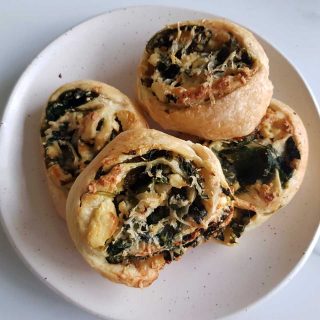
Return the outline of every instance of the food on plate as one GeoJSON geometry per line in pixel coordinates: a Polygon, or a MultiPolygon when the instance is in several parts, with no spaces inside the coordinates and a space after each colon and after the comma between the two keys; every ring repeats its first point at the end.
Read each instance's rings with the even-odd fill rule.
{"type": "Polygon", "coordinates": [[[115,88],[101,82],[89,80],[82,80],[66,84],[57,89],[50,97],[46,105],[41,122],[41,140],[48,181],[49,189],[58,213],[64,218],[66,201],[69,190],[75,179],[92,160],[103,147],[120,133],[129,129],[147,127],[145,120],[139,114],[128,97],[115,88]]]}
{"type": "Polygon", "coordinates": [[[165,264],[177,259],[190,247],[193,247],[214,235],[231,220],[233,209],[233,200],[218,159],[209,149],[201,145],[186,141],[152,129],[137,129],[123,132],[104,148],[80,175],[71,188],[67,203],[67,224],[74,243],[86,261],[95,269],[110,280],[134,287],[146,287],[154,281],[165,264]]]}
{"type": "Polygon", "coordinates": [[[228,242],[235,242],[240,236],[246,227],[251,228],[259,225],[266,221],[278,209],[288,204],[298,190],[302,182],[306,168],[308,155],[308,142],[306,130],[299,116],[287,105],[273,98],[266,113],[258,127],[250,134],[244,137],[227,140],[218,140],[205,143],[219,158],[226,178],[235,197],[235,208],[233,219],[220,238],[228,242]]]}
{"type": "Polygon", "coordinates": [[[203,20],[180,22],[168,26],[158,32],[148,41],[138,68],[137,81],[137,93],[139,102],[149,115],[165,129],[170,129],[212,140],[217,139],[228,139],[246,135],[253,131],[264,115],[272,97],[273,87],[269,78],[269,61],[262,47],[251,32],[233,23],[223,20],[203,20]]]}

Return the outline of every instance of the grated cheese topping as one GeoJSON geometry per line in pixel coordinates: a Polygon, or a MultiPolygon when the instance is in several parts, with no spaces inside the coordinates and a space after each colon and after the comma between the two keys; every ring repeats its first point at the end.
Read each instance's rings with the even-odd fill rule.
{"type": "Polygon", "coordinates": [[[188,107],[209,102],[214,103],[215,99],[225,95],[242,85],[254,72],[255,59],[250,55],[246,49],[242,47],[233,34],[222,30],[213,30],[197,25],[182,25],[178,24],[176,28],[167,28],[154,35],[147,44],[146,49],[147,64],[141,79],[142,84],[148,88],[160,101],[176,107],[188,107]]]}
{"type": "MultiPolygon", "coordinates": [[[[208,215],[206,203],[209,196],[204,193],[204,182],[201,171],[193,163],[170,151],[153,149],[141,156],[133,156],[111,168],[102,166],[98,170],[94,180],[90,184],[87,192],[81,198],[80,216],[83,223],[82,232],[87,238],[89,246],[96,248],[104,243],[103,249],[107,262],[113,264],[126,264],[160,254],[169,262],[181,256],[189,246],[194,246],[201,242],[202,233],[207,229],[211,219],[208,215]],[[105,202],[114,204],[106,206],[101,206],[101,197],[105,197],[105,202]],[[117,226],[110,231],[110,222],[103,220],[107,217],[112,218],[112,227],[117,226]],[[108,181],[113,181],[116,185],[110,188],[108,181]],[[112,189],[112,194],[108,193],[112,189]],[[104,194],[103,190],[108,190],[104,194]],[[104,214],[101,210],[105,210],[104,214]]],[[[221,192],[218,202],[219,211],[230,211],[231,201],[230,196],[221,192]]],[[[215,220],[216,228],[219,228],[220,216],[215,220]]]]}
{"type": "Polygon", "coordinates": [[[61,93],[59,97],[54,101],[49,101],[46,110],[45,118],[42,124],[41,131],[41,137],[45,155],[45,161],[48,172],[53,181],[59,186],[69,187],[80,173],[102,148],[123,130],[121,120],[121,112],[123,112],[123,106],[118,102],[116,103],[99,93],[94,91],[78,89],[76,88],[61,93]]]}

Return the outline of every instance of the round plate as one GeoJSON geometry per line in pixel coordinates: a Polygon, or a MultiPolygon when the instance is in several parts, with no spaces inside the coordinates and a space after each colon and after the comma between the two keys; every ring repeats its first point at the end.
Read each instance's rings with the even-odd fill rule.
{"type": "Polygon", "coordinates": [[[72,245],[65,224],[56,214],[48,194],[40,152],[39,133],[39,122],[42,108],[51,92],[64,83],[78,79],[94,79],[104,81],[116,87],[134,99],[135,71],[145,44],[152,34],[168,23],[180,20],[212,17],[204,13],[172,8],[150,6],[125,9],[111,12],[94,18],[65,33],[38,55],[21,77],[10,97],[3,119],[0,150],[2,157],[0,168],[1,203],[2,221],[13,244],[29,267],[54,289],[70,300],[90,311],[107,318],[124,319],[134,318],[145,319],[194,319],[200,315],[202,319],[211,319],[227,315],[245,308],[260,299],[291,278],[303,263],[315,244],[320,217],[318,189],[314,188],[320,180],[318,166],[320,162],[319,144],[320,128],[316,107],[306,85],[295,69],[277,50],[261,39],[263,45],[270,59],[271,77],[275,87],[275,96],[292,106],[301,116],[307,128],[311,147],[308,169],[302,187],[292,202],[261,227],[244,235],[238,246],[228,247],[211,241],[190,251],[179,261],[165,267],[159,278],[150,288],[142,289],[129,288],[106,280],[89,268],[72,245]]]}

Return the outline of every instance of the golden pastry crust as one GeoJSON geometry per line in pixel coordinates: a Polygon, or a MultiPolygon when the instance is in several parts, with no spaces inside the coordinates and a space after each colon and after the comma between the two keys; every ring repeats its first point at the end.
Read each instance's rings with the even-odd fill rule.
{"type": "Polygon", "coordinates": [[[179,131],[212,140],[217,139],[228,139],[249,134],[259,123],[266,111],[272,97],[273,87],[269,79],[269,63],[265,52],[252,33],[233,23],[223,20],[203,20],[183,22],[171,25],[162,30],[149,41],[141,59],[137,74],[137,89],[138,101],[154,120],[158,122],[163,128],[179,131]]]}
{"type": "Polygon", "coordinates": [[[130,129],[148,126],[128,97],[116,89],[104,83],[91,80],[81,80],[65,84],[57,89],[50,97],[46,105],[41,121],[41,144],[46,167],[47,179],[51,195],[57,211],[61,217],[65,219],[65,208],[68,192],[74,180],[101,149],[120,132],[130,129]]]}
{"type": "Polygon", "coordinates": [[[235,209],[234,220],[236,228],[240,225],[249,229],[260,225],[268,219],[280,208],[288,204],[300,187],[306,170],[308,155],[308,142],[306,130],[299,116],[290,107],[276,99],[272,99],[271,103],[264,117],[258,127],[251,135],[241,138],[225,141],[216,141],[209,143],[210,148],[218,155],[220,159],[231,188],[235,195],[235,206],[240,209],[235,209]]]}
{"type": "Polygon", "coordinates": [[[202,241],[202,236],[210,237],[203,233],[210,225],[213,233],[213,223],[218,228],[232,213],[233,205],[229,188],[223,174],[219,161],[209,149],[199,144],[181,140],[158,131],[149,129],[136,129],[122,133],[104,148],[76,180],[70,191],[67,203],[67,222],[70,234],[78,250],[90,265],[108,279],[134,287],[146,287],[154,281],[165,264],[175,260],[185,252],[189,246],[194,246],[202,241]]]}

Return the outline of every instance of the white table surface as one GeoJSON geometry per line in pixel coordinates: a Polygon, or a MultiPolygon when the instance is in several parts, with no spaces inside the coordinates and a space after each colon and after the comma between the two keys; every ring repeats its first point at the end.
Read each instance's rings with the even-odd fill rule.
{"type": "MultiPolygon", "coordinates": [[[[173,0],[140,1],[119,0],[115,1],[99,0],[82,1],[70,0],[41,1],[33,0],[26,1],[13,0],[7,1],[1,0],[0,6],[0,116],[10,92],[20,75],[30,62],[42,49],[59,35],[71,27],[93,16],[115,8],[145,4],[158,4],[183,7],[206,11],[228,18],[247,26],[252,29],[274,45],[299,69],[312,90],[317,101],[320,101],[319,71],[320,67],[320,0],[294,1],[286,0],[281,1],[273,0],[257,1],[243,0],[203,1],[195,0],[171,1],[173,0]]],[[[64,300],[38,280],[23,264],[14,251],[0,226],[0,320],[22,319],[63,320],[68,319],[87,320],[98,319],[64,300]]],[[[320,240],[316,248],[303,268],[289,284],[271,297],[244,311],[227,319],[231,320],[249,319],[320,319],[320,240]]]]}

